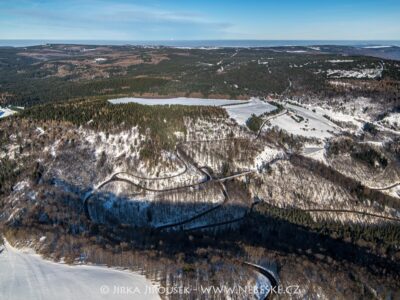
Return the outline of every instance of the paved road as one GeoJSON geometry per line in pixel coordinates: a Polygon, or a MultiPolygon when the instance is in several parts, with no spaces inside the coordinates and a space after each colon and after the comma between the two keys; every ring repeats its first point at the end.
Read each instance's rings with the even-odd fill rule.
{"type": "Polygon", "coordinates": [[[276,278],[275,277],[274,273],[270,271],[266,268],[252,263],[246,262],[243,263],[243,264],[252,268],[258,272],[266,277],[269,281],[271,285],[271,288],[269,292],[265,297],[264,299],[267,300],[267,299],[271,299],[273,295],[272,292],[272,290],[277,290],[278,284],[278,282],[276,278]]]}
{"type": "Polygon", "coordinates": [[[398,183],[395,183],[391,185],[384,187],[368,187],[369,189],[374,190],[386,190],[391,189],[395,187],[400,185],[400,182],[396,182],[398,183]]]}

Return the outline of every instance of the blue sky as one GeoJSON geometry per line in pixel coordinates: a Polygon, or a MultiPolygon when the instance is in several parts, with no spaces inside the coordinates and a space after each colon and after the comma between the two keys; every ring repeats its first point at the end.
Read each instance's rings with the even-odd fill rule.
{"type": "Polygon", "coordinates": [[[366,40],[400,40],[400,0],[245,0],[204,0],[200,1],[184,0],[116,0],[112,1],[100,0],[39,0],[35,1],[23,0],[0,0],[0,39],[51,39],[116,40],[190,40],[213,39],[328,39],[337,40],[349,39],[366,40]]]}

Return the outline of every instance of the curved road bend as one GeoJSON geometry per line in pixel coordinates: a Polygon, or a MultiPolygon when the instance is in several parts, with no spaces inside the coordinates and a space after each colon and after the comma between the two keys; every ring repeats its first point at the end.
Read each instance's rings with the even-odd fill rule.
{"type": "Polygon", "coordinates": [[[267,122],[271,120],[286,114],[288,113],[288,111],[286,108],[284,111],[278,114],[274,115],[270,117],[265,120],[264,121],[260,127],[256,136],[255,139],[258,139],[259,138],[261,134],[263,129],[267,122]]]}
{"type": "Polygon", "coordinates": [[[278,286],[278,281],[275,277],[274,273],[270,271],[266,268],[252,263],[247,262],[243,262],[241,263],[252,268],[258,272],[266,277],[269,281],[271,285],[271,287],[268,293],[264,298],[265,300],[273,298],[272,297],[272,290],[277,290],[278,286]]]}
{"type": "Polygon", "coordinates": [[[188,166],[186,162],[179,156],[179,152],[177,150],[176,155],[177,159],[182,162],[184,166],[184,170],[180,172],[169,176],[159,177],[144,177],[137,175],[124,171],[119,172],[114,174],[115,175],[122,174],[126,174],[135,178],[142,180],[154,181],[159,180],[165,180],[181,176],[187,172],[188,168],[188,166]]]}
{"type": "Polygon", "coordinates": [[[246,218],[252,211],[255,205],[259,204],[260,202],[261,201],[256,201],[252,203],[251,206],[248,211],[246,211],[243,215],[243,216],[233,219],[221,222],[211,224],[203,225],[186,229],[184,231],[186,232],[198,230],[215,227],[226,225],[238,222],[246,218]]]}
{"type": "Polygon", "coordinates": [[[369,189],[372,190],[376,190],[380,191],[384,190],[388,190],[400,185],[400,182],[396,182],[398,183],[395,183],[389,186],[383,187],[371,187],[365,186],[369,189]]]}
{"type": "Polygon", "coordinates": [[[172,223],[167,224],[156,227],[156,229],[161,230],[174,227],[183,225],[191,222],[220,208],[229,201],[229,196],[226,189],[225,185],[221,182],[220,181],[221,190],[224,196],[224,200],[220,203],[213,207],[196,214],[194,216],[190,217],[178,222],[172,223]]]}

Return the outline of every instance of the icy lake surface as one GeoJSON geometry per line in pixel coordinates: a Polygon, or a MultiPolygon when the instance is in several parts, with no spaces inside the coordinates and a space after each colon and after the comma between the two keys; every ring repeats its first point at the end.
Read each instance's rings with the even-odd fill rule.
{"type": "Polygon", "coordinates": [[[76,266],[72,266],[51,262],[43,259],[30,251],[20,250],[12,247],[6,243],[6,247],[0,255],[0,299],[5,300],[34,300],[38,299],[45,300],[76,300],[81,299],[90,300],[105,299],[109,300],[118,299],[127,299],[131,300],[140,299],[160,299],[158,294],[145,291],[151,291],[153,286],[144,276],[130,272],[111,269],[105,267],[89,266],[82,265],[76,266]],[[131,287],[132,293],[124,293],[122,288],[131,287]]]}

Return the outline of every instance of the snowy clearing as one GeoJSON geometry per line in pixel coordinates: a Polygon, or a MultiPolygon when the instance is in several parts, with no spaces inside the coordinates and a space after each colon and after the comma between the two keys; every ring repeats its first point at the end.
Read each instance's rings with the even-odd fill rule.
{"type": "Polygon", "coordinates": [[[136,103],[146,105],[178,105],[201,106],[219,106],[230,105],[235,104],[248,103],[248,101],[244,101],[227,99],[213,99],[191,98],[182,97],[174,98],[159,99],[139,98],[131,98],[122,98],[107,100],[113,104],[117,104],[136,103]]]}
{"type": "Polygon", "coordinates": [[[272,126],[276,126],[283,129],[291,134],[314,138],[322,139],[331,137],[333,132],[337,132],[337,126],[333,123],[325,118],[321,115],[306,108],[290,104],[285,105],[291,112],[288,114],[282,115],[270,121],[272,126]]]}
{"type": "Polygon", "coordinates": [[[257,98],[251,98],[247,103],[231,106],[226,106],[225,108],[231,118],[235,119],[240,125],[245,125],[248,118],[253,114],[258,116],[268,112],[275,111],[276,107],[268,103],[257,98]]]}
{"type": "Polygon", "coordinates": [[[0,299],[9,300],[25,299],[58,300],[84,299],[88,300],[107,299],[160,299],[157,293],[149,291],[156,290],[151,283],[144,276],[130,272],[111,269],[104,267],[80,265],[78,266],[71,266],[52,262],[42,259],[39,255],[32,253],[32,250],[21,250],[14,248],[5,242],[5,249],[0,255],[0,299]],[[129,288],[137,292],[127,293],[120,290],[129,288]],[[150,292],[146,295],[146,291],[150,292]]]}
{"type": "Polygon", "coordinates": [[[17,112],[8,108],[0,108],[0,118],[2,118],[12,115],[16,113],[17,112]]]}

